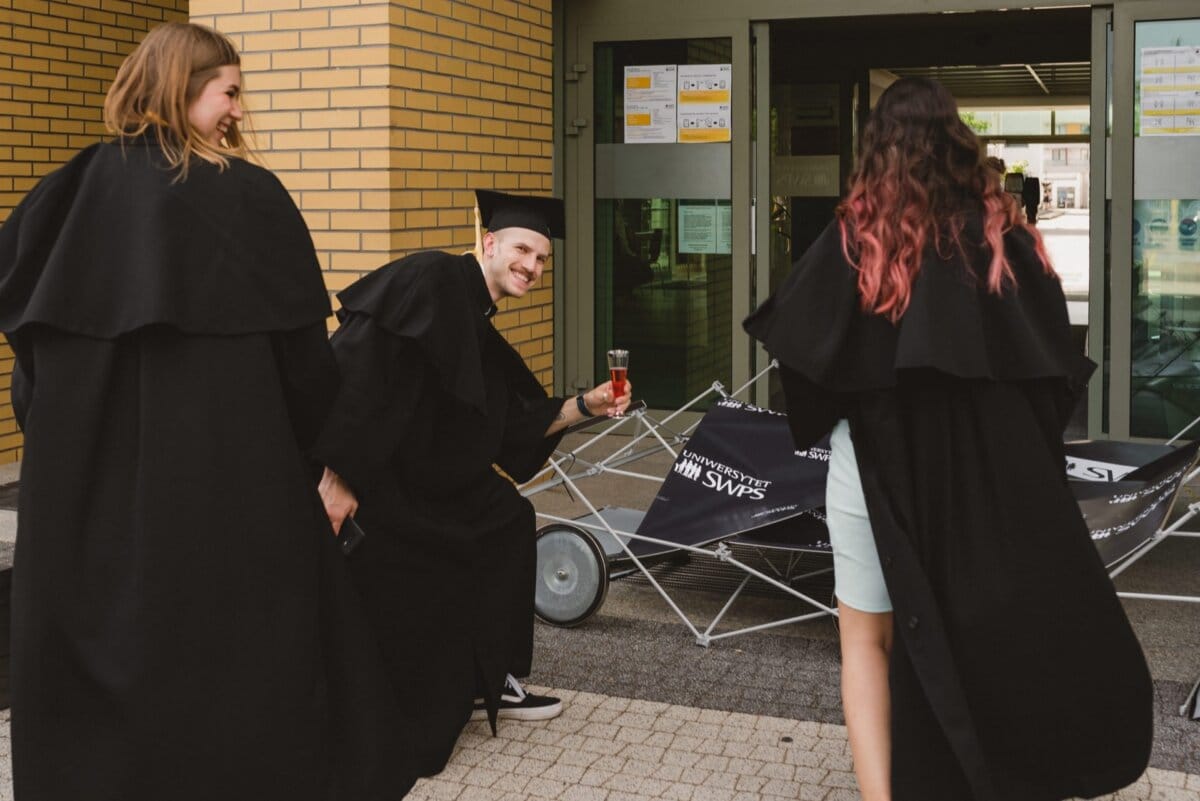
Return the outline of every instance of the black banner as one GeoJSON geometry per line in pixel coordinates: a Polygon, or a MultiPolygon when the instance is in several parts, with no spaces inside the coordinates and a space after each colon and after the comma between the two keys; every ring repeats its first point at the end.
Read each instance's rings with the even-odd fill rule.
{"type": "MultiPolygon", "coordinates": [[[[785,415],[731,399],[723,399],[714,404],[685,445],[636,533],[691,546],[701,546],[752,530],[790,549],[828,549],[823,510],[829,448],[827,439],[807,451],[795,451],[785,415]],[[778,529],[774,526],[802,515],[806,518],[778,529]]],[[[639,556],[661,552],[663,547],[636,541],[630,545],[639,556]]]]}
{"type": "MultiPolygon", "coordinates": [[[[709,410],[679,455],[636,533],[696,548],[736,536],[736,542],[795,550],[829,551],[828,535],[824,522],[824,497],[829,455],[828,439],[806,451],[795,451],[785,415],[731,399],[721,399],[709,410]]],[[[1097,441],[1066,444],[1069,482],[1103,561],[1110,567],[1150,539],[1166,521],[1181,482],[1197,460],[1200,441],[1176,449],[1165,445],[1097,441]]],[[[635,540],[629,545],[639,557],[669,552],[672,548],[635,540]]]]}
{"type": "Polygon", "coordinates": [[[1150,463],[1162,456],[1175,452],[1175,448],[1167,445],[1127,442],[1105,441],[1081,441],[1066,443],[1067,457],[1067,474],[1069,478],[1088,481],[1120,481],[1137,468],[1150,463]]]}
{"type": "MultiPolygon", "coordinates": [[[[1068,470],[1073,479],[1070,484],[1100,555],[1106,566],[1113,566],[1152,538],[1167,520],[1181,483],[1196,462],[1200,441],[1176,449],[1161,445],[1132,443],[1086,442],[1066,444],[1068,470]],[[1123,476],[1122,480],[1077,480],[1083,470],[1075,469],[1085,460],[1093,464],[1085,470],[1095,470],[1094,464],[1105,464],[1118,468],[1109,473],[1123,476]]],[[[1109,468],[1102,468],[1097,472],[1109,472],[1109,468]]]]}

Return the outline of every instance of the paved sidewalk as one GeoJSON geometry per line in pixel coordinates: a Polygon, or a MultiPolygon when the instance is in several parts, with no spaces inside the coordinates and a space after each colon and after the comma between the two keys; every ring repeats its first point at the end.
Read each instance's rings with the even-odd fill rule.
{"type": "MultiPolygon", "coordinates": [[[[471,724],[446,770],[439,776],[419,782],[409,797],[423,801],[525,801],[529,799],[561,799],[565,801],[783,801],[847,801],[858,800],[844,726],[713,710],[588,693],[533,688],[562,696],[566,706],[562,717],[546,723],[501,722],[498,738],[492,738],[485,723],[471,724]]],[[[1138,782],[1108,800],[1147,799],[1154,801],[1200,801],[1200,776],[1152,769],[1138,782]]]]}
{"type": "MultiPolygon", "coordinates": [[[[566,706],[562,717],[545,723],[501,722],[498,737],[492,739],[486,723],[469,724],[447,769],[436,777],[420,781],[408,797],[416,801],[528,801],[536,798],[569,801],[797,801],[853,801],[857,798],[844,726],[713,710],[588,693],[532,687],[536,691],[561,695],[566,706]]],[[[1105,800],[1200,801],[1200,776],[1151,768],[1140,781],[1105,800]]],[[[0,801],[13,801],[9,711],[0,712],[0,801]]]]}
{"type": "Polygon", "coordinates": [[[12,801],[13,797],[12,786],[12,757],[10,732],[9,728],[10,714],[8,709],[0,711],[0,801],[12,801]]]}

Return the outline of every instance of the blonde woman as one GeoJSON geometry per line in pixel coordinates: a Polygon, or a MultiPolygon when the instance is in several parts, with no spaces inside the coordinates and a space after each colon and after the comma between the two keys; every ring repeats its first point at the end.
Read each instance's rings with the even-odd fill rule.
{"type": "Polygon", "coordinates": [[[390,723],[372,710],[390,708],[383,678],[344,582],[343,566],[304,456],[336,387],[336,371],[324,331],[329,305],[308,232],[288,193],[271,173],[244,160],[239,55],[226,37],[199,25],[171,23],[153,29],[122,65],[105,101],[104,118],[116,139],[89,147],[37,184],[0,230],[0,326],[16,353],[12,401],[25,438],[13,596],[12,739],[16,798],[42,801],[397,798],[408,788],[397,749],[397,774],[370,764],[369,754],[389,746],[390,723]]]}

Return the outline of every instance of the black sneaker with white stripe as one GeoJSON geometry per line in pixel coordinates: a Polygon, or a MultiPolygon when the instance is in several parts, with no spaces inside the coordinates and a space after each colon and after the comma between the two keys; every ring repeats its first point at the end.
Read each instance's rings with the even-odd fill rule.
{"type": "MultiPolygon", "coordinates": [[[[515,677],[508,674],[501,694],[498,707],[497,718],[504,718],[531,721],[551,719],[561,714],[563,706],[558,698],[527,693],[515,677]]],[[[482,699],[476,699],[471,721],[487,720],[486,702],[482,699]]]]}

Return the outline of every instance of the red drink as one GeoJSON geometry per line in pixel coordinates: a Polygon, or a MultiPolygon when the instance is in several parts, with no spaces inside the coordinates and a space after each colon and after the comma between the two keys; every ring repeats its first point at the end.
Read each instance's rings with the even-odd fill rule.
{"type": "Polygon", "coordinates": [[[624,397],[627,391],[627,374],[629,355],[629,351],[622,349],[615,349],[607,351],[607,361],[610,372],[614,401],[624,397]]]}
{"type": "Polygon", "coordinates": [[[610,369],[610,373],[614,396],[614,400],[621,398],[625,393],[627,371],[628,367],[614,367],[610,369]]]}

